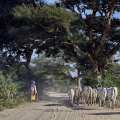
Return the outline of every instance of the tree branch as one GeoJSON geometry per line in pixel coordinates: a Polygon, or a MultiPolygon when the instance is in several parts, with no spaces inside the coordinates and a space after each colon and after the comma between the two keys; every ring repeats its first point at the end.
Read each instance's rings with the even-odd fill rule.
{"type": "Polygon", "coordinates": [[[100,46],[99,44],[97,51],[96,49],[96,54],[98,54],[103,47],[105,43],[108,39],[107,38],[109,35],[110,30],[111,26],[111,22],[112,16],[115,6],[117,0],[111,0],[111,2],[109,2],[109,9],[106,15],[106,19],[105,17],[106,22],[105,20],[106,24],[105,29],[104,29],[102,37],[100,42],[100,46]]]}

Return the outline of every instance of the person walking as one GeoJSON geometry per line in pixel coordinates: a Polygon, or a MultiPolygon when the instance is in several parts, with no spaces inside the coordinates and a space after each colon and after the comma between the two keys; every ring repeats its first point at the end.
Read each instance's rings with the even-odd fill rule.
{"type": "Polygon", "coordinates": [[[38,99],[38,94],[36,86],[36,82],[34,81],[32,81],[31,86],[31,102],[34,102],[32,101],[36,102],[38,99]]]}

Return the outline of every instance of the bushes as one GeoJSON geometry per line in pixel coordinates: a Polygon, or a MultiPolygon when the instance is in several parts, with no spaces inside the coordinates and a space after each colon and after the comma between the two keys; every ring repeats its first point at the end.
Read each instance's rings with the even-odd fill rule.
{"type": "Polygon", "coordinates": [[[1,98],[4,99],[12,99],[17,92],[17,86],[12,80],[10,75],[4,75],[1,71],[0,76],[0,100],[1,98]]]}
{"type": "Polygon", "coordinates": [[[87,86],[89,86],[89,85],[93,87],[96,87],[97,85],[97,80],[92,79],[88,78],[86,78],[82,81],[82,85],[83,84],[87,86]]]}
{"type": "Polygon", "coordinates": [[[14,82],[11,75],[9,74],[10,75],[6,74],[3,74],[1,71],[0,74],[0,110],[4,108],[10,108],[15,106],[21,101],[19,100],[18,102],[17,95],[18,90],[17,87],[18,85],[14,82]]]}

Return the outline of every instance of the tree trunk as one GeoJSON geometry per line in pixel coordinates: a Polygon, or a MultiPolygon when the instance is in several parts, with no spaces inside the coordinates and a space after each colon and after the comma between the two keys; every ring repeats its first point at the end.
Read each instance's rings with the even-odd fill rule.
{"type": "Polygon", "coordinates": [[[95,67],[97,77],[96,77],[98,84],[97,86],[103,87],[102,86],[101,82],[102,76],[101,74],[102,74],[99,70],[98,65],[96,65],[96,69],[95,67]]]}

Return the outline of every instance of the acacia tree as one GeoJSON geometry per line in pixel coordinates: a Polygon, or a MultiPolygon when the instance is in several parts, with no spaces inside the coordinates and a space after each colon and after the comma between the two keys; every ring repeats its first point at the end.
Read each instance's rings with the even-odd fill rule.
{"type": "MultiPolygon", "coordinates": [[[[100,74],[103,72],[108,62],[108,61],[111,57],[113,55],[119,50],[120,46],[120,39],[119,41],[120,33],[120,28],[119,30],[120,24],[120,18],[115,18],[114,15],[115,12],[119,12],[120,8],[120,2],[117,0],[61,0],[61,1],[65,8],[66,8],[72,11],[78,15],[80,19],[80,20],[84,22],[84,27],[80,28],[78,27],[80,26],[75,26],[78,32],[77,33],[81,30],[82,31],[81,34],[84,34],[84,40],[81,44],[79,43],[71,47],[77,47],[77,50],[85,53],[85,61],[87,58],[88,63],[90,63],[95,73],[100,74]]],[[[78,63],[80,63],[79,55],[75,55],[76,59],[78,56],[78,63]]],[[[75,39],[74,35],[76,36],[76,32],[75,35],[73,32],[72,37],[73,35],[72,39],[75,39]]],[[[81,38],[76,38],[79,39],[81,38]]]]}
{"type": "Polygon", "coordinates": [[[86,0],[64,0],[62,2],[65,8],[59,7],[44,7],[24,6],[26,5],[16,7],[14,11],[13,17],[9,25],[9,29],[7,29],[7,34],[11,37],[6,41],[9,43],[3,43],[4,47],[3,48],[9,50],[9,54],[11,52],[14,58],[13,54],[19,58],[22,54],[27,59],[27,63],[31,62],[30,61],[33,50],[36,49],[38,53],[45,51],[47,56],[54,55],[54,57],[57,53],[62,52],[63,58],[67,61],[71,61],[77,63],[77,68],[80,69],[83,67],[83,69],[91,69],[97,74],[101,74],[104,70],[108,62],[112,55],[116,53],[119,48],[120,42],[119,43],[120,32],[119,27],[120,23],[119,19],[114,18],[114,12],[119,11],[119,2],[116,0],[107,1],[99,0],[90,1],[86,0]],[[69,8],[72,12],[68,11],[69,8]],[[12,43],[10,39],[12,37],[12,43]]]}

